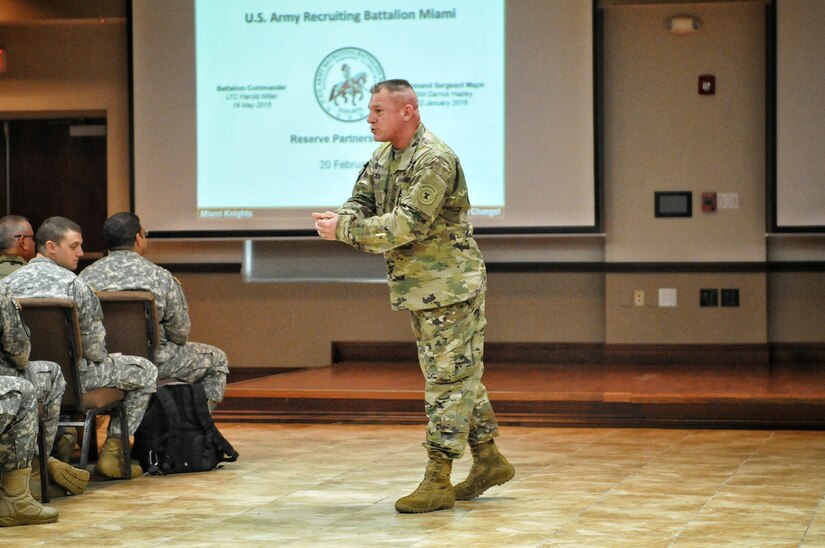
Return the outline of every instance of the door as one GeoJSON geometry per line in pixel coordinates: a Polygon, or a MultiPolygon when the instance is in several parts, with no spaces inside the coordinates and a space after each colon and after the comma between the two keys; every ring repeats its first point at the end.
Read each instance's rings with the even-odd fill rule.
{"type": "Polygon", "coordinates": [[[83,230],[84,252],[102,252],[104,247],[101,229],[107,215],[107,187],[106,120],[98,118],[88,119],[60,118],[50,119],[5,120],[3,124],[0,173],[3,177],[0,199],[4,214],[15,214],[27,217],[35,230],[45,218],[59,215],[77,222],[83,230]]]}

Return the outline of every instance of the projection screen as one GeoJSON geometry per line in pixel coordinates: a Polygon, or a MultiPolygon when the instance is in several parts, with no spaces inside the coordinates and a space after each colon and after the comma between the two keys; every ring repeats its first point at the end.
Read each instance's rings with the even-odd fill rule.
{"type": "Polygon", "coordinates": [[[456,0],[444,1],[334,0],[134,0],[130,17],[133,179],[134,208],[153,237],[263,237],[312,233],[311,211],[333,209],[348,198],[358,173],[376,147],[366,121],[371,85],[386,78],[406,78],[417,90],[423,124],[451,146],[463,164],[473,207],[469,219],[480,232],[597,232],[597,187],[594,163],[593,6],[588,0],[456,0]]]}

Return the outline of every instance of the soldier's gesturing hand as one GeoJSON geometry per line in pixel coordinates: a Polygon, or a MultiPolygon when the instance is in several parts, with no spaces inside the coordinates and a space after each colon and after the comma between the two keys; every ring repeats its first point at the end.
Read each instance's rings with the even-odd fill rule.
{"type": "Polygon", "coordinates": [[[315,221],[315,229],[320,237],[326,240],[335,240],[338,215],[330,211],[322,213],[313,212],[312,216],[315,221]]]}

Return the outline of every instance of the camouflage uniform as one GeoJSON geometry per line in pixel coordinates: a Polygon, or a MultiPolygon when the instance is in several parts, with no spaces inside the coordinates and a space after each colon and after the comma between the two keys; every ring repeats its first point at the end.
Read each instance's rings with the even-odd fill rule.
{"type": "Polygon", "coordinates": [[[21,257],[16,255],[0,255],[0,278],[3,278],[23,266],[27,264],[27,261],[21,257]]]}
{"type": "Polygon", "coordinates": [[[38,425],[35,392],[33,385],[25,379],[12,377],[0,376],[0,466],[3,470],[8,472],[29,467],[35,450],[38,425]]]}
{"type": "Polygon", "coordinates": [[[45,424],[45,438],[47,450],[50,453],[56,435],[61,403],[66,386],[65,380],[58,364],[46,361],[29,361],[30,348],[29,335],[21,319],[19,312],[19,305],[6,285],[0,284],[0,344],[2,352],[0,352],[0,376],[23,377],[34,385],[37,402],[43,406],[42,414],[45,424]]]}
{"type": "MultiPolygon", "coordinates": [[[[125,391],[124,404],[128,417],[129,435],[133,434],[141,421],[151,395],[156,390],[157,370],[154,364],[142,357],[117,354],[108,354],[105,345],[105,330],[103,326],[100,302],[91,287],[69,270],[62,267],[50,259],[38,256],[23,267],[3,280],[17,297],[62,298],[74,300],[77,306],[83,350],[83,355],[79,365],[83,390],[87,391],[102,387],[116,387],[125,391]]],[[[115,438],[120,436],[119,421],[110,421],[108,435],[115,438]]]]}
{"type": "Polygon", "coordinates": [[[114,250],[82,271],[79,276],[97,291],[143,290],[153,292],[160,322],[160,345],[156,358],[159,378],[174,378],[187,382],[202,382],[210,405],[216,405],[223,399],[226,383],[226,377],[229,372],[227,358],[223,351],[213,346],[201,343],[187,342],[190,329],[190,321],[187,302],[180,283],[169,271],[144,258],[135,251],[127,250],[114,250]]]}
{"type": "Polygon", "coordinates": [[[350,199],[339,208],[336,238],[360,250],[385,254],[392,308],[410,310],[412,327],[417,340],[419,362],[426,379],[425,396],[428,423],[425,447],[455,459],[461,455],[468,441],[483,443],[498,435],[497,424],[481,377],[483,372],[484,304],[486,273],[482,256],[472,236],[472,227],[465,217],[470,206],[463,170],[458,159],[450,148],[421,124],[404,151],[394,151],[390,143],[382,144],[361,171],[350,199]]]}

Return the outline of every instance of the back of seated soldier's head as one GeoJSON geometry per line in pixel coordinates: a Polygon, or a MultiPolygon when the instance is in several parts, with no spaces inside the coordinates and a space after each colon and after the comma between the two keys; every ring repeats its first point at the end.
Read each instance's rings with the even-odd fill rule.
{"type": "Polygon", "coordinates": [[[70,230],[82,235],[82,230],[78,224],[71,220],[60,216],[55,216],[47,219],[41,224],[36,233],[35,238],[37,252],[45,255],[47,252],[46,243],[50,241],[59,244],[70,230]]]}
{"type": "Polygon", "coordinates": [[[139,217],[133,213],[127,212],[120,212],[113,215],[106,220],[103,226],[103,237],[106,248],[111,251],[116,250],[131,249],[135,246],[137,236],[141,231],[141,226],[139,217]]]}
{"type": "Polygon", "coordinates": [[[28,239],[34,240],[33,233],[30,223],[25,217],[17,215],[8,215],[0,218],[0,252],[7,255],[18,255],[28,260],[34,256],[34,246],[29,244],[28,239]]]}

